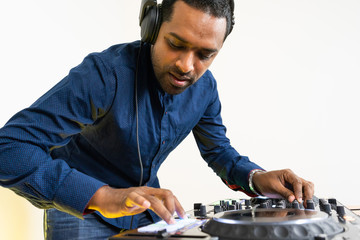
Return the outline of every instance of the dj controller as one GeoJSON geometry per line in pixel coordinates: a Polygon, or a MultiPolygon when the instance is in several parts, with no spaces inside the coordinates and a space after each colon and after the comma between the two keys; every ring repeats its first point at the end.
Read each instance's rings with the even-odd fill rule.
{"type": "Polygon", "coordinates": [[[360,239],[360,217],[335,199],[331,198],[327,199],[323,198],[319,199],[315,197],[311,200],[308,200],[305,205],[295,201],[291,203],[282,199],[257,198],[243,199],[232,199],[222,200],[206,205],[199,203],[194,203],[194,209],[188,212],[189,219],[178,219],[175,224],[168,225],[163,221],[133,230],[128,230],[110,238],[110,240],[121,239],[129,239],[148,240],[152,239],[191,240],[233,240],[238,239],[251,240],[255,239],[268,240],[288,239],[305,240],[351,240],[360,239]]]}

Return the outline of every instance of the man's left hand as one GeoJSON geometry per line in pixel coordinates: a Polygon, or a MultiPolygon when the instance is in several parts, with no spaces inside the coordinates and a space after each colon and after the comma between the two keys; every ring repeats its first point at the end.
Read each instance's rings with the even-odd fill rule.
{"type": "Polygon", "coordinates": [[[264,172],[259,172],[255,173],[252,179],[254,185],[257,191],[263,195],[272,198],[286,198],[289,202],[293,202],[295,199],[301,203],[302,202],[313,198],[314,190],[314,184],[299,177],[290,169],[283,169],[285,170],[280,170],[264,172]]]}

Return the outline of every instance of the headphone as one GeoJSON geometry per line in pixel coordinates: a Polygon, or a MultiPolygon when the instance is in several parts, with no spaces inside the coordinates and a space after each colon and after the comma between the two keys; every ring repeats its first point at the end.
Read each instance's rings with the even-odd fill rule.
{"type": "Polygon", "coordinates": [[[139,24],[141,28],[141,40],[142,42],[146,42],[152,44],[154,44],[158,35],[161,23],[161,4],[157,4],[157,0],[142,0],[141,5],[139,19],[139,24]]]}

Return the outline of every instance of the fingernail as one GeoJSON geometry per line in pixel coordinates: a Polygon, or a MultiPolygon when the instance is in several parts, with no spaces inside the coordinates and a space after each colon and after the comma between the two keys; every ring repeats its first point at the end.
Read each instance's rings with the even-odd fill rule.
{"type": "Polygon", "coordinates": [[[145,208],[149,208],[151,204],[150,203],[149,201],[144,201],[143,204],[144,209],[145,208]]]}
{"type": "Polygon", "coordinates": [[[176,222],[174,218],[172,217],[169,222],[169,224],[175,224],[176,222]]]}

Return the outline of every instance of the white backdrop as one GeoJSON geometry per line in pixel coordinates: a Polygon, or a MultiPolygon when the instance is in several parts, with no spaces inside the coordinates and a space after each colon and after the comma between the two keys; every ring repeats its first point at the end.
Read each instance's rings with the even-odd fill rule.
{"type": "MultiPolygon", "coordinates": [[[[219,55],[210,68],[217,79],[223,107],[223,119],[233,146],[242,154],[269,170],[291,168],[299,175],[314,182],[316,186],[316,195],[320,197],[335,197],[344,204],[351,205],[360,204],[360,195],[357,191],[359,169],[360,123],[359,103],[360,75],[360,2],[356,0],[305,0],[301,1],[287,0],[236,0],[236,25],[219,55]]],[[[0,123],[1,127],[16,112],[29,105],[60,80],[90,52],[100,51],[116,43],[132,41],[139,38],[138,16],[140,1],[104,0],[62,0],[2,1],[0,7],[0,104],[1,108],[0,123]]],[[[188,211],[194,202],[206,203],[226,197],[244,197],[244,195],[227,189],[200,157],[192,136],[189,136],[170,156],[160,170],[159,175],[162,187],[172,189],[188,211]]],[[[0,188],[0,239],[42,239],[42,212],[8,190],[0,188]]]]}

